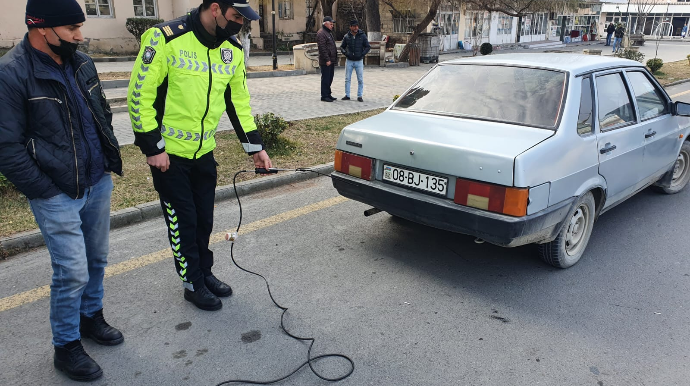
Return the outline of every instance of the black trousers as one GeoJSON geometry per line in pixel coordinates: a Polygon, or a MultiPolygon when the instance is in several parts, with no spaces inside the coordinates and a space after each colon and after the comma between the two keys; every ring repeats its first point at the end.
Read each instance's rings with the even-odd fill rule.
{"type": "Polygon", "coordinates": [[[212,274],[211,269],[213,265],[213,253],[209,249],[209,241],[213,226],[213,219],[215,190],[217,183],[217,166],[212,152],[194,160],[187,159],[170,155],[170,167],[165,173],[156,168],[151,167],[154,186],[159,194],[175,263],[175,269],[182,281],[186,289],[197,289],[204,284],[203,278],[212,274]]]}
{"type": "Polygon", "coordinates": [[[332,96],[331,86],[334,79],[335,67],[335,63],[332,63],[331,66],[321,66],[321,98],[327,98],[332,96]]]}

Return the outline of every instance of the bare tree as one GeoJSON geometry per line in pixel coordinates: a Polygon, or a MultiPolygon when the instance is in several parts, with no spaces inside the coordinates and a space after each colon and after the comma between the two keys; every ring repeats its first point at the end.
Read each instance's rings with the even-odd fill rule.
{"type": "Polygon", "coordinates": [[[380,5],[379,0],[366,0],[366,23],[368,39],[371,41],[380,41],[382,38],[381,28],[380,5]]]}
{"type": "MultiPolygon", "coordinates": [[[[633,0],[629,2],[634,6],[637,11],[637,23],[634,34],[640,34],[644,33],[645,21],[655,5],[659,2],[656,0],[633,0]]],[[[630,30],[630,25],[627,29],[625,30],[630,30]]],[[[652,34],[655,31],[651,30],[652,34]]],[[[652,25],[652,30],[654,27],[652,25]]],[[[630,20],[627,21],[630,22],[630,20]]]]}
{"type": "MultiPolygon", "coordinates": [[[[440,4],[443,0],[416,0],[421,2],[423,1],[429,4],[429,10],[427,14],[420,23],[416,25],[408,42],[404,48],[400,56],[400,61],[407,61],[409,57],[409,52],[411,44],[415,43],[419,35],[426,30],[429,24],[433,21],[437,14],[440,4]]],[[[389,6],[393,10],[394,14],[401,14],[401,12],[397,10],[391,0],[380,0],[385,4],[389,6]]]]}
{"type": "Polygon", "coordinates": [[[466,3],[476,9],[492,12],[499,12],[509,16],[518,17],[516,36],[516,41],[520,42],[522,23],[522,19],[526,16],[536,12],[561,11],[567,9],[577,8],[580,1],[576,0],[465,0],[466,3]]]}

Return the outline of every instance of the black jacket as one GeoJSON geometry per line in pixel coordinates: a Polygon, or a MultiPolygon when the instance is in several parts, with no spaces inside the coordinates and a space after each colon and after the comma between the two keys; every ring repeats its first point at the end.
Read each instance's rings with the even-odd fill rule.
{"type": "MultiPolygon", "coordinates": [[[[85,139],[78,123],[79,109],[66,88],[34,51],[29,42],[27,33],[23,41],[0,59],[0,172],[29,199],[52,197],[62,192],[73,198],[82,198],[87,185],[87,172],[84,160],[88,158],[82,151],[85,139]]],[[[122,175],[122,162],[118,144],[111,125],[112,115],[101,86],[95,66],[89,56],[77,51],[72,60],[76,82],[92,113],[97,127],[106,170],[122,175]]]]}
{"type": "Polygon", "coordinates": [[[609,25],[606,30],[607,33],[610,34],[614,33],[616,28],[613,24],[609,24],[609,25]]]}
{"type": "Polygon", "coordinates": [[[324,26],[317,34],[317,41],[319,52],[319,66],[325,66],[328,61],[332,62],[332,66],[336,63],[337,59],[337,49],[334,38],[330,30],[324,26]]]}
{"type": "Polygon", "coordinates": [[[353,35],[349,31],[345,36],[340,47],[342,53],[351,61],[361,61],[371,49],[367,36],[362,30],[358,30],[357,35],[353,35]]]}
{"type": "Polygon", "coordinates": [[[615,31],[615,37],[618,38],[623,38],[625,34],[625,29],[622,27],[617,27],[615,31]]]}

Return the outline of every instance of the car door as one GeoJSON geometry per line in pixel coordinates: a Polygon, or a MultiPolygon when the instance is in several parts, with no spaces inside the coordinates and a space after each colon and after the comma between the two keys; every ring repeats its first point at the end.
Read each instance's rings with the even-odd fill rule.
{"type": "Polygon", "coordinates": [[[649,184],[650,180],[655,180],[669,170],[677,158],[678,126],[670,113],[670,102],[667,98],[665,93],[658,88],[651,80],[647,72],[641,69],[625,71],[632,89],[638,114],[643,128],[645,140],[645,146],[643,168],[643,177],[637,188],[642,188],[649,184]]]}
{"type": "Polygon", "coordinates": [[[595,77],[597,112],[597,140],[599,152],[599,172],[607,182],[607,194],[606,207],[613,205],[632,194],[643,175],[642,170],[644,159],[644,148],[645,144],[644,127],[639,124],[631,97],[631,93],[622,70],[598,73],[595,77]]]}

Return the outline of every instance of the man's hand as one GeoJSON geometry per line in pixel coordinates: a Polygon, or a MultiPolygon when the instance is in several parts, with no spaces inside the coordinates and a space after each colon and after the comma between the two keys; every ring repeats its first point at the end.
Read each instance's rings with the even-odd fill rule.
{"type": "Polygon", "coordinates": [[[170,165],[170,161],[167,152],[162,153],[155,156],[147,157],[147,164],[160,170],[161,172],[165,172],[169,169],[170,165]]]}
{"type": "Polygon", "coordinates": [[[270,159],[268,155],[265,150],[260,151],[262,152],[257,153],[252,156],[254,161],[255,167],[258,168],[263,168],[268,169],[273,167],[270,159]]]}
{"type": "Polygon", "coordinates": [[[327,66],[331,66],[332,62],[330,61],[329,60],[326,64],[327,66]]]}

